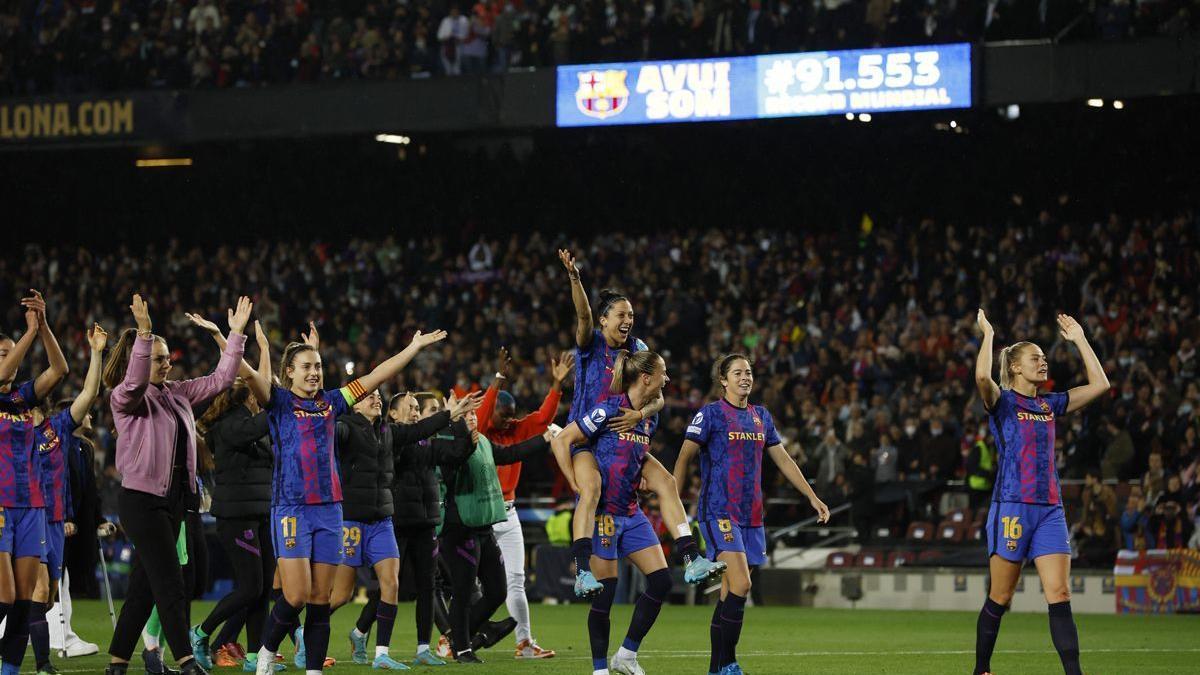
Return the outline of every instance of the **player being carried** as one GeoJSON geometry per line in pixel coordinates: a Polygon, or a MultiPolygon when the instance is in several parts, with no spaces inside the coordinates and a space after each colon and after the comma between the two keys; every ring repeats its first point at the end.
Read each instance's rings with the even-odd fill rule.
{"type": "MultiPolygon", "coordinates": [[[[599,328],[594,328],[592,310],[573,257],[568,250],[559,250],[559,257],[570,278],[572,297],[577,316],[576,341],[575,388],[568,422],[578,421],[584,415],[607,415],[596,407],[609,399],[616,355],[623,350],[633,353],[647,350],[645,343],[631,335],[634,322],[633,306],[627,297],[609,289],[601,290],[598,317],[599,328]]],[[[555,457],[565,476],[574,476],[572,487],[579,495],[572,522],[572,554],[577,566],[575,591],[578,597],[590,598],[604,589],[590,569],[593,542],[591,537],[602,486],[597,460],[590,444],[568,447],[554,445],[555,457]]],[[[709,561],[699,554],[673,477],[656,458],[646,453],[642,470],[645,488],[658,495],[663,517],[685,561],[685,581],[696,584],[724,573],[726,563],[709,561]]],[[[662,409],[665,401],[660,391],[636,408],[623,408],[611,411],[615,417],[592,420],[619,434],[630,431],[662,409]]]]}

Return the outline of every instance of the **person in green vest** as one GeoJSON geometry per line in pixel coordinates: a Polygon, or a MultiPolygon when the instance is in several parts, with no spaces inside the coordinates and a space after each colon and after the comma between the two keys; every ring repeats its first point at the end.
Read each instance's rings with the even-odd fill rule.
{"type": "Polygon", "coordinates": [[[996,474],[996,454],[995,449],[988,445],[982,435],[975,438],[969,450],[966,462],[966,481],[969,497],[969,502],[972,510],[976,510],[988,503],[991,499],[994,481],[996,474]]]}
{"type": "Polygon", "coordinates": [[[569,547],[571,543],[571,527],[574,505],[569,502],[561,502],[555,512],[546,522],[545,528],[550,545],[556,547],[569,547]]]}
{"type": "Polygon", "coordinates": [[[441,464],[440,469],[446,493],[443,505],[444,515],[439,547],[449,570],[453,597],[450,604],[451,644],[455,659],[460,663],[481,663],[475,651],[494,645],[512,632],[517,625],[511,618],[497,622],[488,621],[507,597],[506,572],[491,525],[506,520],[505,504],[496,466],[526,461],[548,451],[549,441],[560,429],[552,424],[544,434],[511,446],[493,445],[485,435],[478,433],[476,414],[472,411],[465,418],[476,449],[462,462],[441,464]],[[471,600],[477,577],[482,589],[482,598],[472,605],[471,600]]]}

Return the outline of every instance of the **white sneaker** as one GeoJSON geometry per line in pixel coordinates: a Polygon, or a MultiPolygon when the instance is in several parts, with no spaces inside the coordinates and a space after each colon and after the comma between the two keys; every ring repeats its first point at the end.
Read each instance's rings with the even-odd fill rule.
{"type": "Polygon", "coordinates": [[[637,661],[636,656],[621,658],[618,653],[612,656],[609,663],[609,669],[610,673],[625,675],[645,675],[645,672],[637,661]]]}
{"type": "Polygon", "coordinates": [[[94,655],[99,653],[99,648],[97,644],[84,641],[80,638],[67,642],[66,649],[66,657],[70,658],[94,655]]]}
{"type": "Polygon", "coordinates": [[[255,673],[257,675],[274,675],[275,660],[273,652],[264,647],[259,649],[255,673]]]}

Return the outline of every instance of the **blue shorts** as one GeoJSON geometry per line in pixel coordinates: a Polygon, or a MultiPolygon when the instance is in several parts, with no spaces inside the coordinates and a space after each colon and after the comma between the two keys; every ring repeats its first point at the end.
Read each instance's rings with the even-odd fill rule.
{"type": "Polygon", "coordinates": [[[340,502],[314,505],[276,505],[272,507],[272,537],[277,557],[287,559],[308,559],[312,562],[337,565],[342,561],[342,510],[340,502]]]}
{"type": "Polygon", "coordinates": [[[729,519],[709,519],[702,522],[701,527],[707,545],[706,554],[709,559],[715,561],[720,552],[745,553],[748,566],[760,566],[766,563],[766,548],[765,529],[761,526],[742,526],[729,519]]]}
{"type": "Polygon", "coordinates": [[[43,508],[0,507],[0,552],[10,553],[12,558],[33,557],[43,560],[46,554],[46,527],[45,512],[43,508]]]}
{"type": "Polygon", "coordinates": [[[47,536],[46,553],[44,560],[47,566],[50,579],[57,581],[61,579],[64,558],[65,534],[63,521],[57,522],[48,522],[46,529],[47,536]]]}
{"type": "Polygon", "coordinates": [[[373,566],[379,562],[391,558],[399,558],[399,550],[391,516],[381,520],[371,522],[343,521],[342,528],[342,564],[351,567],[373,566]]]}
{"type": "Polygon", "coordinates": [[[614,560],[626,557],[641,550],[662,545],[644,513],[639,510],[633,516],[621,516],[604,513],[597,514],[593,537],[593,554],[604,560],[614,560]]]}
{"type": "Polygon", "coordinates": [[[1063,506],[1059,505],[1038,505],[1009,502],[993,502],[989,513],[986,529],[989,557],[994,554],[1012,562],[1020,563],[1046,555],[1071,553],[1069,537],[1063,506]]]}

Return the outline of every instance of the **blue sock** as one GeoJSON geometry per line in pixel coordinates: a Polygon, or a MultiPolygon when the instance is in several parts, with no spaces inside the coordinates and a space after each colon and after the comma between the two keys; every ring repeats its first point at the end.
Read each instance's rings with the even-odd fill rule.
{"type": "Polygon", "coordinates": [[[1049,605],[1049,619],[1052,641],[1059,654],[1066,675],[1081,675],[1077,629],[1073,617],[1070,600],[1049,605]]]}
{"type": "Polygon", "coordinates": [[[672,584],[670,574],[665,568],[654,572],[647,576],[647,588],[637,601],[627,634],[622,646],[627,650],[636,652],[645,636],[654,623],[671,588],[672,584]]]}
{"type": "Polygon", "coordinates": [[[0,643],[0,655],[3,659],[5,673],[18,673],[25,654],[29,638],[29,620],[31,605],[31,600],[25,599],[18,599],[13,604],[8,616],[5,633],[0,643]]]}
{"type": "Polygon", "coordinates": [[[35,657],[36,664],[39,668],[50,663],[50,639],[48,625],[46,618],[47,607],[45,602],[35,602],[31,604],[29,625],[30,641],[35,657]]]}
{"type": "Polygon", "coordinates": [[[589,536],[575,540],[572,544],[571,550],[579,572],[590,572],[590,558],[592,554],[592,540],[589,536]]]}
{"type": "Polygon", "coordinates": [[[324,669],[324,662],[327,654],[330,635],[330,606],[326,604],[309,604],[305,609],[304,638],[306,653],[306,669],[319,671],[324,669]]]}
{"type": "Polygon", "coordinates": [[[715,605],[713,615],[710,624],[710,662],[709,673],[717,673],[721,667],[720,661],[721,655],[721,634],[720,617],[723,604],[719,599],[715,605]]]}
{"type": "Polygon", "coordinates": [[[746,598],[730,592],[722,603],[721,620],[721,641],[722,645],[721,668],[736,662],[736,646],[739,640],[743,622],[746,598]]]}
{"type": "Polygon", "coordinates": [[[594,670],[607,669],[607,655],[610,627],[610,612],[615,597],[617,582],[615,578],[599,580],[604,587],[593,599],[588,618],[588,631],[594,670]]]}
{"type": "Polygon", "coordinates": [[[1001,622],[1002,617],[1006,610],[1005,607],[987,598],[977,620],[977,634],[975,675],[981,675],[990,671],[990,659],[993,653],[1001,622]]]}
{"type": "Polygon", "coordinates": [[[284,637],[290,632],[290,628],[298,617],[300,609],[290,605],[281,595],[272,609],[263,631],[262,640],[262,646],[273,652],[277,652],[284,637]]]}
{"type": "Polygon", "coordinates": [[[376,644],[380,647],[389,647],[397,612],[397,605],[380,601],[378,606],[377,619],[377,627],[376,644]]]}

